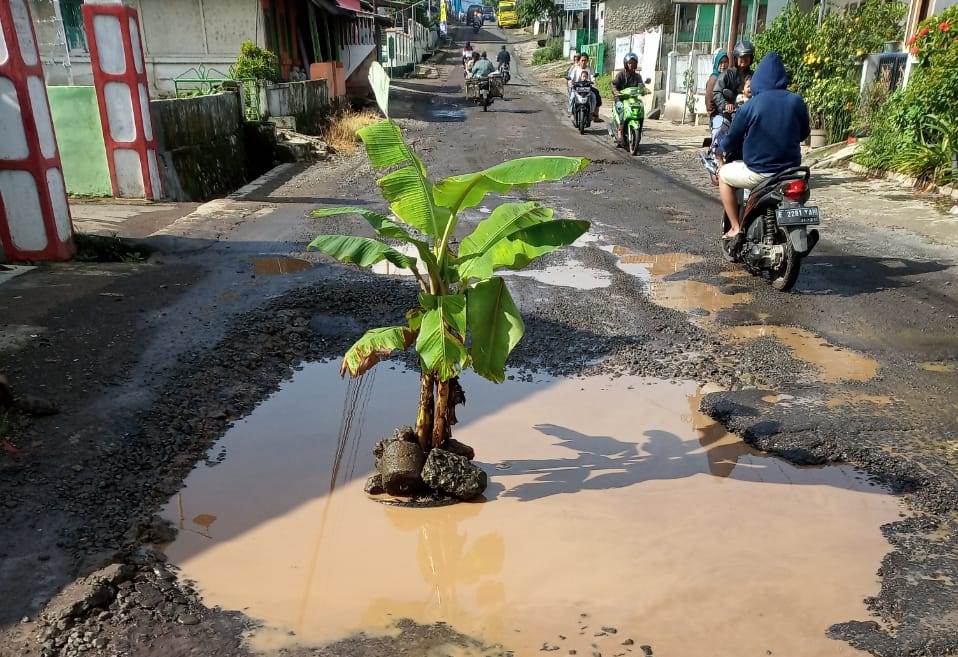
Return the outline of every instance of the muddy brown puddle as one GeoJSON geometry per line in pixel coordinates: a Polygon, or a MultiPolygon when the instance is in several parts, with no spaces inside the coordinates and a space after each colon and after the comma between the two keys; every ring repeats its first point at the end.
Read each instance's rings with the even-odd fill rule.
{"type": "Polygon", "coordinates": [[[315,646],[358,632],[390,634],[401,617],[424,623],[441,621],[490,645],[500,644],[517,655],[538,655],[546,643],[560,655],[641,655],[645,643],[659,656],[840,656],[860,653],[824,635],[832,623],[871,619],[861,600],[878,592],[877,567],[889,548],[878,527],[899,517],[899,502],[849,468],[798,468],[756,453],[696,411],[703,390],[694,383],[675,384],[633,377],[569,379],[495,385],[472,377],[464,379],[467,398],[455,436],[473,446],[491,481],[484,502],[425,509],[399,508],[373,502],[362,492],[375,440],[411,419],[419,385],[416,374],[383,364],[359,384],[341,382],[333,364],[308,364],[210,450],[227,453],[223,463],[197,466],[163,512],[182,529],[166,554],[199,589],[207,604],[241,611],[264,624],[248,638],[253,648],[268,652],[295,644],[315,646]]]}

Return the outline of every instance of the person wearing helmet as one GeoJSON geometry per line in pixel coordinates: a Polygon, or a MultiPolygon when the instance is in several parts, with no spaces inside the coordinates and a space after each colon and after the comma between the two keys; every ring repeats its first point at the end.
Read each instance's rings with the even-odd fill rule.
{"type": "Polygon", "coordinates": [[[733,51],[733,61],[731,66],[719,76],[714,85],[712,100],[716,108],[729,119],[734,112],[736,100],[743,91],[746,78],[752,75],[751,65],[753,61],[755,50],[751,42],[747,41],[739,41],[733,51]]]}
{"type": "Polygon", "coordinates": [[[617,125],[617,138],[618,144],[622,144],[623,134],[623,123],[621,119],[623,106],[620,96],[623,90],[629,88],[642,86],[644,83],[639,73],[638,64],[638,57],[635,53],[631,52],[623,58],[623,70],[618,72],[612,82],[612,91],[614,99],[614,118],[617,125]]]}

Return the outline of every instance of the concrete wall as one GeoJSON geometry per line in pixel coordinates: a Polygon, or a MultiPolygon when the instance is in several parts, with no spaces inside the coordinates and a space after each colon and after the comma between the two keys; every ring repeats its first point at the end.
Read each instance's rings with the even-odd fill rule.
{"type": "Polygon", "coordinates": [[[636,33],[659,24],[666,26],[667,33],[674,20],[674,5],[668,0],[606,0],[606,4],[604,20],[604,39],[636,33]]]}
{"type": "Polygon", "coordinates": [[[266,91],[268,112],[272,116],[291,116],[296,118],[296,130],[305,134],[318,134],[329,107],[329,94],[326,80],[312,80],[308,81],[281,83],[269,86],[266,91]]]}
{"type": "MultiPolygon", "coordinates": [[[[201,66],[217,69],[225,75],[238,56],[241,43],[247,39],[265,47],[265,32],[260,0],[139,0],[128,0],[129,4],[139,11],[148,77],[153,95],[173,95],[173,79],[201,66]]],[[[66,48],[56,43],[60,28],[53,11],[53,0],[30,0],[48,84],[92,84],[89,53],[80,51],[69,53],[69,69],[64,66],[66,48]]]]}
{"type": "Polygon", "coordinates": [[[56,134],[67,192],[72,195],[112,196],[112,188],[95,88],[91,86],[54,86],[47,89],[51,112],[56,134]]]}
{"type": "Polygon", "coordinates": [[[226,194],[244,184],[250,179],[250,172],[239,93],[232,92],[190,98],[155,100],[150,103],[152,111],[166,194],[174,200],[205,200],[226,194]]]}

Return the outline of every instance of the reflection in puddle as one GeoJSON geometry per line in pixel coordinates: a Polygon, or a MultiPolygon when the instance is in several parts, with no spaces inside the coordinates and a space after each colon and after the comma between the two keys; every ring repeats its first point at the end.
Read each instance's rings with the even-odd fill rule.
{"type": "Polygon", "coordinates": [[[617,264],[618,268],[644,282],[647,286],[649,299],[659,306],[688,313],[698,310],[712,314],[752,300],[751,293],[724,294],[717,286],[687,279],[671,280],[671,276],[681,272],[689,266],[704,260],[700,256],[684,253],[667,253],[655,255],[637,254],[623,246],[613,246],[611,252],[619,258],[617,264]]]}
{"type": "Polygon", "coordinates": [[[920,364],[920,368],[927,371],[938,373],[952,373],[956,371],[955,365],[942,362],[924,362],[920,364]]]}
{"type": "Polygon", "coordinates": [[[288,256],[264,256],[252,258],[254,273],[258,275],[283,275],[300,272],[313,266],[313,263],[301,259],[288,256]]]}
{"type": "Polygon", "coordinates": [[[747,325],[727,328],[726,332],[734,338],[750,340],[771,336],[786,346],[794,357],[813,366],[818,372],[817,379],[823,382],[832,383],[843,381],[865,381],[874,377],[878,368],[877,361],[854,351],[834,346],[815,334],[800,328],[771,325],[747,325]]]}
{"type": "Polygon", "coordinates": [[[570,287],[581,290],[590,290],[608,287],[612,280],[611,274],[604,270],[587,267],[574,260],[570,260],[560,265],[553,265],[540,269],[534,269],[512,272],[500,272],[505,276],[520,276],[532,278],[547,285],[570,287]]]}
{"type": "Polygon", "coordinates": [[[213,450],[228,446],[228,458],[215,468],[199,466],[164,512],[170,519],[216,513],[214,538],[181,531],[167,554],[200,589],[208,604],[243,610],[266,625],[249,639],[255,649],[277,649],[297,642],[316,646],[356,631],[385,632],[400,618],[447,622],[457,630],[524,655],[538,654],[545,642],[582,655],[619,653],[624,639],[652,645],[656,654],[733,656],[766,654],[812,657],[859,654],[844,644],[824,637],[831,623],[869,618],[861,599],[878,591],[874,573],[888,547],[877,528],[898,517],[898,502],[846,468],[802,469],[754,453],[697,410],[702,389],[638,378],[558,380],[494,385],[469,377],[464,383],[469,398],[455,436],[474,446],[490,477],[489,502],[425,509],[397,508],[369,502],[362,491],[374,441],[411,418],[419,386],[414,373],[380,367],[371,390],[347,405],[355,443],[337,441],[344,391],[335,363],[308,365],[244,421],[239,421],[213,450]],[[594,636],[604,626],[617,628],[617,633],[594,636]]]}

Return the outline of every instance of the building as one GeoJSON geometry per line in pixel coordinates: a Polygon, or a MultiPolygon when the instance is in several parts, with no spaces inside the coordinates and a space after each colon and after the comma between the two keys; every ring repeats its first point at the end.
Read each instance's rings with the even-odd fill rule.
{"type": "MultiPolygon", "coordinates": [[[[173,95],[176,80],[218,79],[228,76],[244,41],[251,41],[278,54],[283,79],[305,79],[311,76],[323,76],[340,63],[348,87],[350,77],[359,77],[376,55],[382,26],[393,22],[372,12],[372,5],[356,0],[126,0],[139,13],[148,77],[153,95],[173,95]]],[[[89,52],[80,9],[83,0],[31,0],[35,26],[48,85],[92,85],[89,52]]]]}

